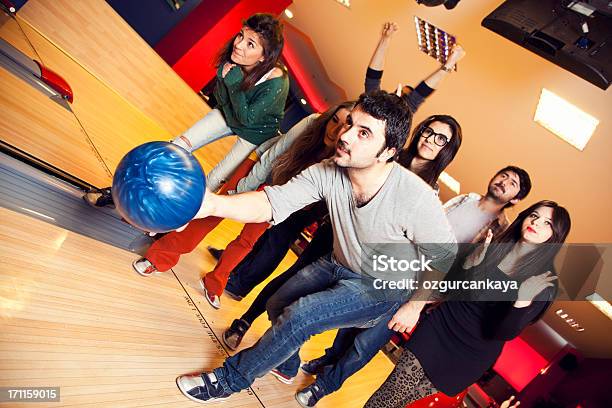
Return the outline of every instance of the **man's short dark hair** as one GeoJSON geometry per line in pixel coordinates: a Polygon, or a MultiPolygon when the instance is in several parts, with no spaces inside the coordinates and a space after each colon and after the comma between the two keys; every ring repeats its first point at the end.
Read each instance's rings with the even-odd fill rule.
{"type": "MultiPolygon", "coordinates": [[[[496,173],[494,177],[504,172],[510,171],[515,173],[518,177],[520,186],[519,191],[513,199],[517,199],[521,200],[526,197],[529,193],[532,187],[530,177],[528,173],[523,169],[515,166],[509,165],[500,170],[496,173]]],[[[508,203],[508,207],[514,204],[508,203]]]]}
{"type": "Polygon", "coordinates": [[[412,114],[408,106],[404,100],[395,94],[380,90],[362,94],[359,98],[356,105],[364,112],[376,119],[381,120],[385,122],[385,148],[396,148],[396,155],[388,161],[394,161],[404,145],[409,134],[412,120],[412,114]]]}

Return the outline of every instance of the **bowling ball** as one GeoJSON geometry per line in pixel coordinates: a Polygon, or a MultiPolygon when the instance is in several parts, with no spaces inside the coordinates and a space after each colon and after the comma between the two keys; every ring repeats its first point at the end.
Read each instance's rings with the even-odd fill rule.
{"type": "Polygon", "coordinates": [[[176,229],[190,221],[200,208],[205,190],[205,175],[198,161],[188,152],[179,146],[166,142],[149,142],[134,148],[123,157],[115,172],[111,191],[116,208],[123,218],[136,227],[149,232],[166,232],[176,229]]]}

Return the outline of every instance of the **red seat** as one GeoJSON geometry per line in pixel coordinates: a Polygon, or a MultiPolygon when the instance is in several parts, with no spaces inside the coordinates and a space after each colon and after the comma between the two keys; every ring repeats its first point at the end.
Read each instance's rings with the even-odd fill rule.
{"type": "Polygon", "coordinates": [[[457,395],[453,397],[448,396],[441,392],[432,395],[413,402],[407,405],[406,408],[456,408],[460,407],[464,398],[467,393],[467,390],[465,390],[457,395]]]}

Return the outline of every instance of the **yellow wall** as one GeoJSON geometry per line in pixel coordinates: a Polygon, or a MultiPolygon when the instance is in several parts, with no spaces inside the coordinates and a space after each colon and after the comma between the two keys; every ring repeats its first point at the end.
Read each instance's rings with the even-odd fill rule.
{"type": "Polygon", "coordinates": [[[509,214],[514,216],[527,205],[542,199],[553,199],[566,206],[572,215],[573,225],[570,240],[574,242],[612,242],[612,219],[609,215],[612,194],[612,91],[604,91],[480,26],[481,20],[500,4],[500,0],[463,1],[451,12],[443,7],[426,8],[413,1],[382,0],[378,1],[353,1],[350,10],[329,0],[295,0],[290,7],[295,16],[290,22],[311,37],[330,77],[347,91],[349,97],[355,97],[363,91],[363,79],[369,59],[378,39],[382,23],[389,20],[395,21],[401,26],[389,49],[383,83],[384,89],[394,89],[400,81],[415,84],[437,68],[436,62],[417,50],[413,16],[417,15],[458,36],[468,54],[458,69],[423,106],[414,118],[417,122],[434,113],[447,113],[456,117],[464,129],[464,143],[456,159],[448,168],[448,172],[461,182],[462,191],[484,192],[488,180],[497,169],[511,163],[527,169],[532,176],[534,187],[529,197],[509,214]],[[601,123],[584,151],[580,152],[535,123],[532,119],[542,86],[546,87],[599,119],[601,123]]]}

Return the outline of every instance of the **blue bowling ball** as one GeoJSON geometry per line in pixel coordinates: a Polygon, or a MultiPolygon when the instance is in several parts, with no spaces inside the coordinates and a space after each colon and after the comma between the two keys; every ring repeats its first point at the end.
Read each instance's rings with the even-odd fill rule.
{"type": "Polygon", "coordinates": [[[116,208],[121,215],[131,224],[145,231],[156,232],[167,232],[182,226],[191,220],[200,208],[205,190],[205,175],[198,161],[188,152],[180,147],[168,142],[148,142],[129,151],[120,162],[115,172],[111,191],[116,208]]]}

